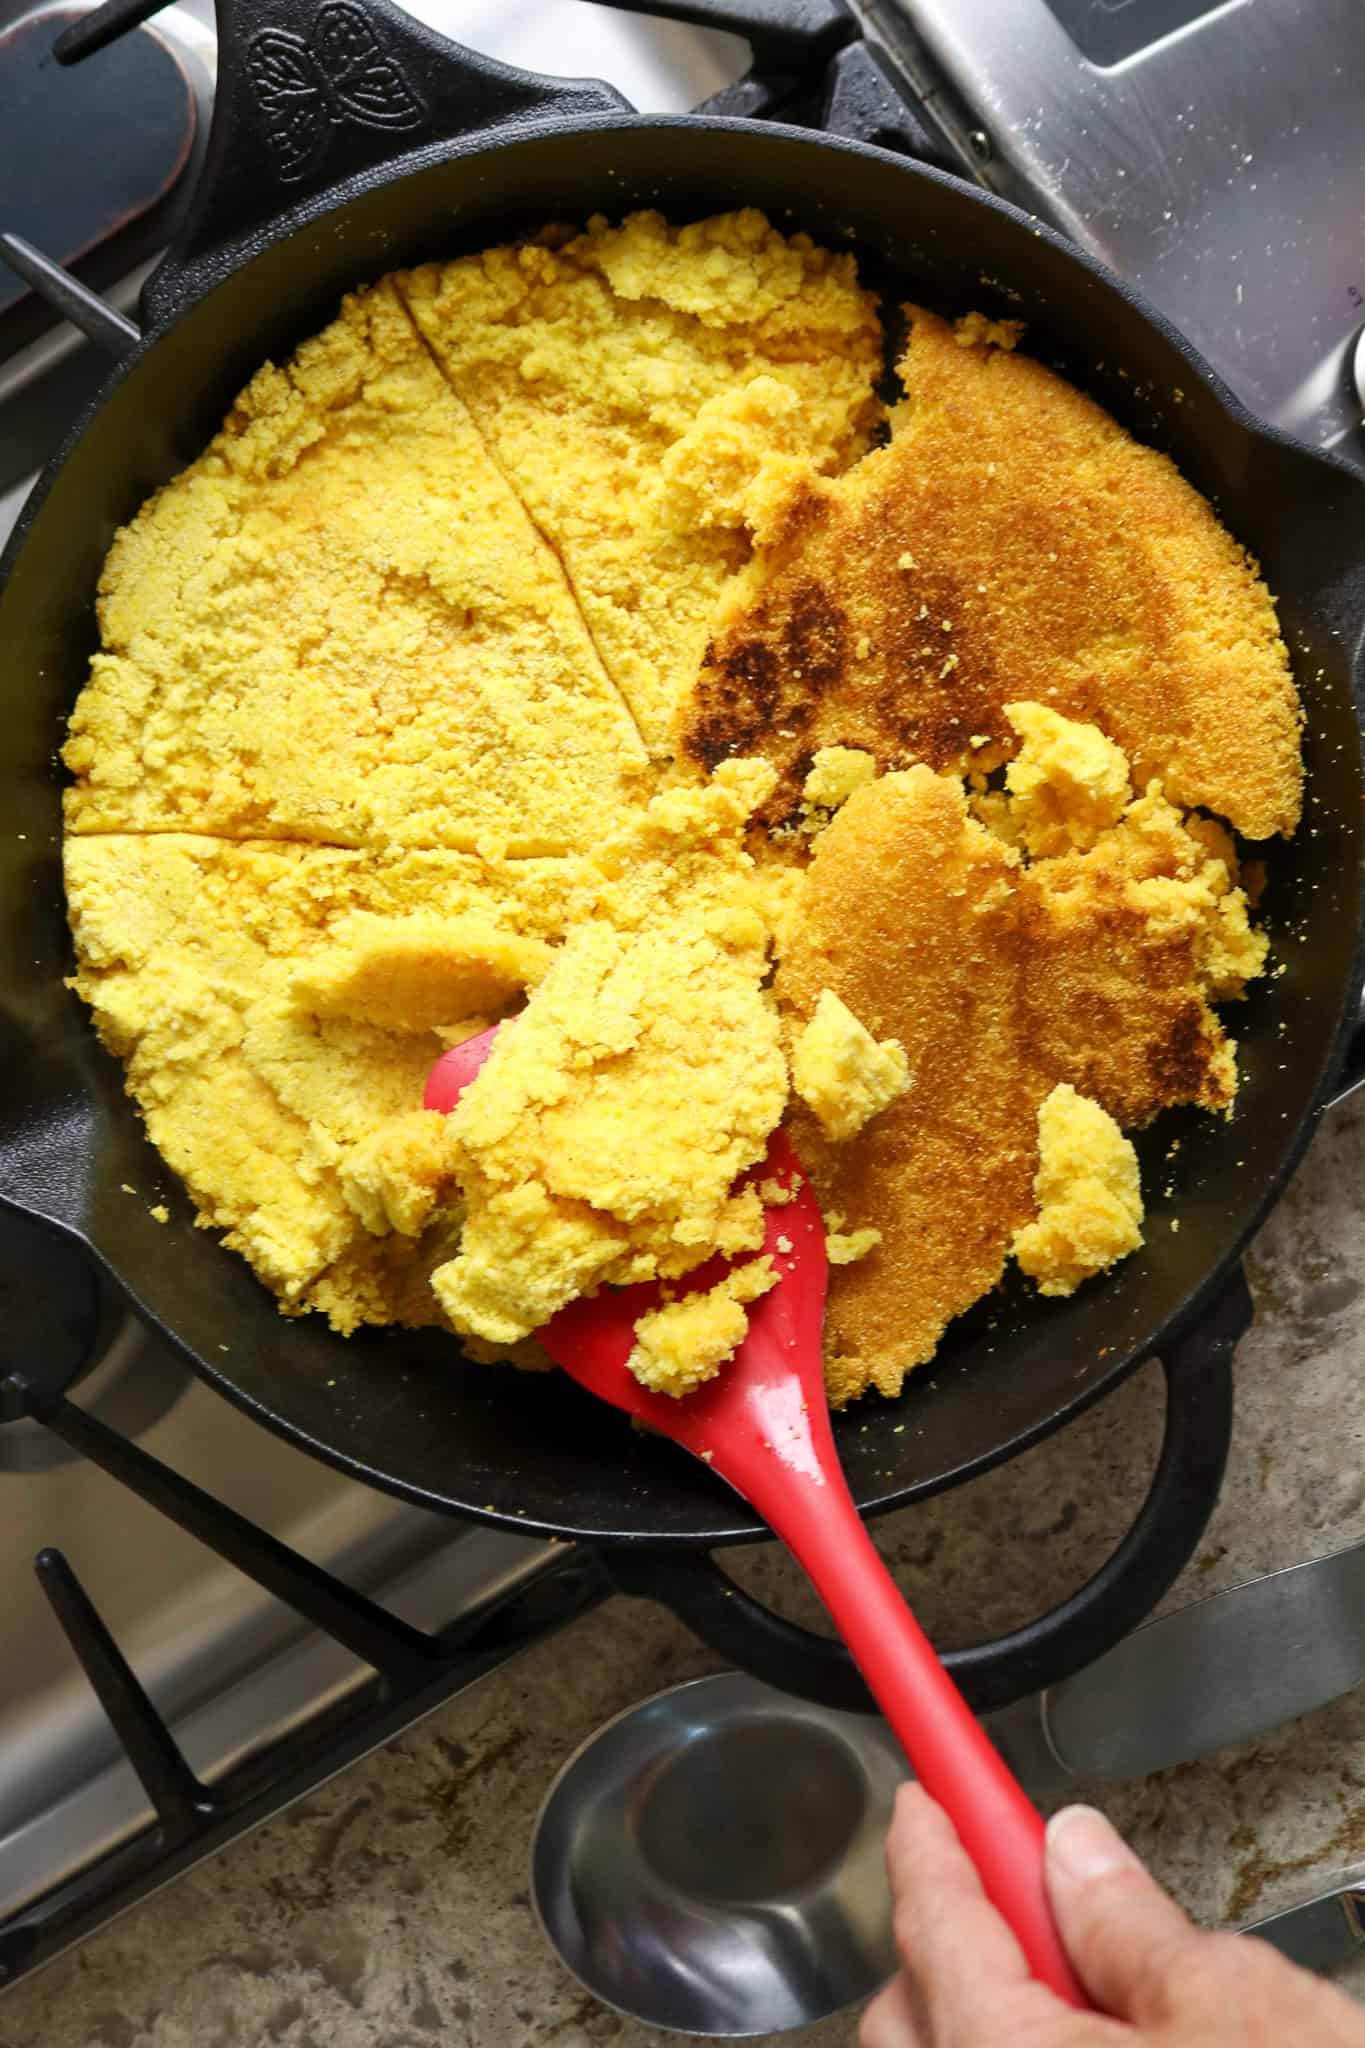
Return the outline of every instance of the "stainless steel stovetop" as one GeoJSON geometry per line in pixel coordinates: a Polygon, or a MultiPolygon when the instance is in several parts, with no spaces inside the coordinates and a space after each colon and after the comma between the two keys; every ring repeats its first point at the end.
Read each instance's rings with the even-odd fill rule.
{"type": "MultiPolygon", "coordinates": [[[[865,25],[907,74],[965,170],[1061,226],[1142,285],[1198,343],[1252,408],[1309,441],[1365,463],[1360,337],[1365,316],[1365,153],[1360,149],[1356,97],[1365,68],[1365,6],[1340,0],[1011,0],[859,0],[865,25]]],[[[8,1597],[0,1614],[0,1918],[148,1820],[148,1806],[27,1567],[40,1545],[64,1549],[196,1768],[207,1777],[359,1683],[364,1668],[35,1425],[0,1430],[0,1568],[8,1597]]],[[[76,1397],[249,1517],[415,1622],[429,1626],[546,1568],[549,1546],[459,1527],[361,1488],[262,1433],[125,1322],[76,1397]]],[[[568,0],[423,0],[412,11],[478,49],[546,71],[606,77],[644,111],[685,110],[742,75],[748,54],[739,39],[568,0]]],[[[80,388],[103,372],[72,330],[57,328],[0,364],[0,543],[16,518],[30,479],[5,471],[6,424],[20,415],[55,443],[80,388]]],[[[214,49],[208,0],[182,0],[156,23],[211,80],[214,49]]],[[[107,294],[131,309],[145,262],[107,294]]],[[[0,31],[31,9],[0,0],[0,31]]]]}
{"type": "Polygon", "coordinates": [[[1143,290],[1205,354],[1252,411],[1309,443],[1365,464],[1365,151],[1361,144],[1361,82],[1365,75],[1365,8],[1356,0],[1035,0],[898,0],[986,183],[1058,226],[1143,290]]]}

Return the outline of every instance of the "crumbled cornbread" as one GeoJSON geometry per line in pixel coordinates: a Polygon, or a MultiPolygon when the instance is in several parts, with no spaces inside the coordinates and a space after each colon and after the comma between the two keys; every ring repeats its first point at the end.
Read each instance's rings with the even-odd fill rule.
{"type": "Polygon", "coordinates": [[[1103,831],[1117,823],[1131,797],[1127,758],[1096,726],[1069,719],[1041,704],[1015,701],[1004,706],[1006,717],[1023,744],[1005,769],[1008,810],[1013,836],[1031,855],[1048,855],[1091,847],[1103,831]]]}
{"type": "Polygon", "coordinates": [[[961,347],[992,346],[1008,351],[1016,348],[1024,333],[1024,322],[1016,320],[993,320],[977,311],[971,311],[953,324],[953,339],[961,347]]]}
{"type": "Polygon", "coordinates": [[[910,1085],[906,1050],[893,1038],[878,1043],[836,994],[825,988],[820,994],[813,1015],[795,1041],[792,1056],[792,1083],[798,1095],[813,1109],[826,1135],[839,1141],[851,1138],[910,1085]]]}
{"type": "Polygon", "coordinates": [[[128,1080],[156,1147],[187,1183],[205,1221],[220,1227],[289,1309],[321,1308],[344,1330],[366,1320],[439,1320],[439,1310],[418,1267],[431,1248],[448,1258],[456,1232],[453,1186],[434,1211],[426,1241],[377,1257],[343,1178],[351,1151],[414,1110],[443,1039],[427,1029],[387,1029],[346,1017],[320,1018],[299,1007],[292,984],[311,960],[337,956],[337,935],[352,929],[357,912],[383,920],[426,920],[475,912],[534,941],[559,937],[588,897],[588,864],[580,860],[491,862],[449,851],[375,852],[278,842],[235,842],[179,833],[68,835],[63,848],[67,896],[80,967],[73,984],[91,1005],[102,1039],[127,1064],[128,1080]]]}
{"type": "Polygon", "coordinates": [[[836,809],[857,789],[875,778],[878,771],[874,757],[863,750],[845,747],[829,747],[816,750],[803,787],[803,795],[808,804],[828,809],[836,809]]]}
{"type": "Polygon", "coordinates": [[[416,1239],[429,1223],[450,1180],[443,1115],[420,1108],[383,1125],[354,1145],[338,1168],[345,1197],[368,1231],[377,1236],[393,1231],[416,1239]]]}
{"type": "Polygon", "coordinates": [[[775,986],[784,1013],[801,1021],[832,991],[877,1035],[894,1035],[908,1053],[910,1085],[851,1145],[830,1141],[814,1114],[796,1111],[791,1137],[827,1213],[854,1211],[882,1235],[878,1257],[832,1271],[826,1329],[827,1381],[836,1404],[872,1386],[895,1394],[908,1370],[932,1357],[947,1324],[999,1280],[1015,1232],[1032,1220],[1038,1108],[1060,1081],[1095,1099],[1120,1125],[1141,1125],[1171,1102],[1223,1107],[1237,1087],[1234,1051],[1209,1003],[1236,996],[1264,963],[1265,941],[1245,925],[1245,902],[1227,865],[1154,788],[1088,849],[1029,862],[971,815],[961,781],[920,767],[883,776],[851,797],[815,845],[802,914],[785,946],[775,986]]]}
{"type": "Polygon", "coordinates": [[[717,1374],[743,1340],[749,1323],[744,1305],[760,1298],[778,1279],[768,1256],[738,1262],[717,1284],[705,1291],[685,1296],[641,1317],[635,1325],[635,1344],[627,1362],[637,1381],[651,1390],[680,1398],[717,1374]]]}
{"type": "Polygon", "coordinates": [[[1042,1295],[1069,1296],[1081,1283],[1141,1246],[1143,1207],[1136,1153],[1111,1116],[1068,1084],[1058,1084],[1038,1108],[1039,1163],[1033,1186],[1039,1210],[1036,1219],[1016,1232],[1011,1249],[1022,1270],[1036,1280],[1042,1295]]]}
{"type": "Polygon", "coordinates": [[[850,1232],[830,1231],[826,1239],[826,1253],[829,1264],[839,1266],[851,1264],[867,1256],[881,1244],[882,1233],[877,1228],[863,1227],[850,1232]]]}
{"type": "Polygon", "coordinates": [[[500,1343],[517,1341],[590,1285],[681,1275],[715,1253],[755,1249],[762,1237],[762,1209],[754,1193],[731,1194],[736,1177],[760,1158],[785,1105],[788,1080],[776,1010],[767,991],[768,937],[752,887],[752,862],[741,843],[747,816],[772,786],[765,764],[730,763],[708,788],[664,791],[598,855],[604,880],[595,916],[572,929],[520,1016],[500,1033],[489,1058],[449,1118],[450,1157],[467,1209],[459,1254],[435,1276],[441,1305],[455,1327],[500,1343]],[[713,927],[718,906],[750,911],[718,938],[713,927]]]}

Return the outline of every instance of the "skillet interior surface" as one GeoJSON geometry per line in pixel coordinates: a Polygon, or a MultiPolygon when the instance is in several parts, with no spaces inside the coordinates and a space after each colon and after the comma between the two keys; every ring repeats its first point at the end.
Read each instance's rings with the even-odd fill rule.
{"type": "Polygon", "coordinates": [[[1244,1079],[1231,1120],[1169,1114],[1142,1140],[1149,1244],[1105,1281],[1049,1304],[1010,1286],[966,1317],[896,1404],[873,1397],[836,1420],[836,1436],[856,1499],[873,1510],[936,1491],[1039,1438],[1113,1384],[1209,1301],[1300,1150],[1355,1009],[1361,872],[1361,761],[1353,672],[1359,665],[1365,489],[1346,472],[1255,430],[1205,384],[1181,345],[1089,265],[1010,209],[886,154],[756,124],[624,121],[554,130],[444,161],[350,199],[237,270],[122,368],[49,484],[0,600],[7,711],[0,877],[0,1196],[81,1234],[211,1383],[265,1422],[356,1475],[426,1504],[559,1533],[710,1544],[760,1532],[721,1483],[668,1446],[643,1440],[564,1381],[462,1365],[449,1338],[392,1331],[338,1339],[315,1317],[286,1323],[243,1263],[193,1226],[193,1208],[145,1140],[114,1063],[62,982],[72,963],[60,882],[60,740],[95,640],[92,595],[115,526],[201,450],[247,376],[328,321],[343,290],[404,262],[460,253],[556,221],[653,205],[678,220],[741,205],[761,206],[778,226],[854,249],[889,310],[901,292],[959,312],[973,305],[1026,318],[1030,346],[1095,394],[1138,436],[1168,450],[1265,566],[1307,707],[1308,813],[1295,843],[1274,849],[1265,912],[1281,967],[1234,1015],[1244,1079]],[[168,1227],[147,1213],[162,1198],[172,1210],[168,1227]]]}

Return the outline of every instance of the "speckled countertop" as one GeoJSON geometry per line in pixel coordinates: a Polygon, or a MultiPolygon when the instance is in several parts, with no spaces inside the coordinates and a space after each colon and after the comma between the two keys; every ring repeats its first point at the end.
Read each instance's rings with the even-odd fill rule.
{"type": "MultiPolygon", "coordinates": [[[[1,2048],[468,2048],[662,2048],[681,2039],[619,2018],[583,1994],[544,1945],[527,1902],[525,1865],[530,1826],[546,1786],[564,1758],[609,1715],[662,1687],[714,1667],[711,1658],[660,1610],[620,1599],[519,1659],[431,1719],[0,2001],[1,2048]]],[[[1238,1357],[1238,1417],[1227,1484],[1201,1550],[1166,1604],[1171,1606],[1365,1536],[1365,1094],[1328,1117],[1298,1178],[1258,1244],[1250,1269],[1259,1313],[1238,1357]]],[[[1065,1597],[1120,1535],[1147,1486],[1161,1424],[1160,1375],[1151,1367],[1061,1436],[943,1500],[881,1521],[878,1539],[940,1641],[965,1640],[1015,1623],[1065,1597]]],[[[1260,1916],[1365,1868],[1365,1688],[1255,1743],[1109,1792],[1106,1805],[1163,1879],[1208,1924],[1260,1916]]],[[[793,1569],[768,1549],[743,1554],[742,1574],[793,1613],[805,1612],[793,1569]]],[[[852,2043],[854,2021],[846,2015],[784,2040],[815,2048],[852,2043]]]]}

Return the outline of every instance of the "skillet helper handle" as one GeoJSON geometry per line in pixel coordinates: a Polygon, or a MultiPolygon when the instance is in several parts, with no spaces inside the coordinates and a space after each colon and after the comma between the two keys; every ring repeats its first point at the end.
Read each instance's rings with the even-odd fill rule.
{"type": "Polygon", "coordinates": [[[1341,1070],[1333,1090],[1328,1099],[1327,1107],[1335,1107],[1365,1086],[1365,994],[1363,994],[1354,1032],[1348,1044],[1341,1070]]]}
{"type": "Polygon", "coordinates": [[[250,254],[256,238],[286,222],[298,224],[440,157],[547,123],[630,113],[628,102],[604,82],[551,78],[505,65],[453,43],[386,0],[215,0],[219,40],[217,91],[204,165],[185,220],[142,296],[144,323],[162,326],[250,254]]]}
{"type": "MultiPolygon", "coordinates": [[[[1159,1462],[1143,1507],[1122,1543],[1088,1582],[1049,1613],[999,1638],[946,1654],[943,1661],[976,1714],[985,1713],[1045,1690],[1093,1662],[1145,1619],[1194,1553],[1218,1496],[1232,1430],[1232,1355],[1253,1314],[1249,1290],[1239,1268],[1203,1320],[1166,1349],[1167,1420],[1159,1462]]],[[[735,1584],[709,1555],[612,1547],[600,1556],[620,1592],[662,1602],[718,1656],[775,1688],[839,1711],[874,1711],[868,1689],[844,1646],[780,1616],[735,1584]]]]}

